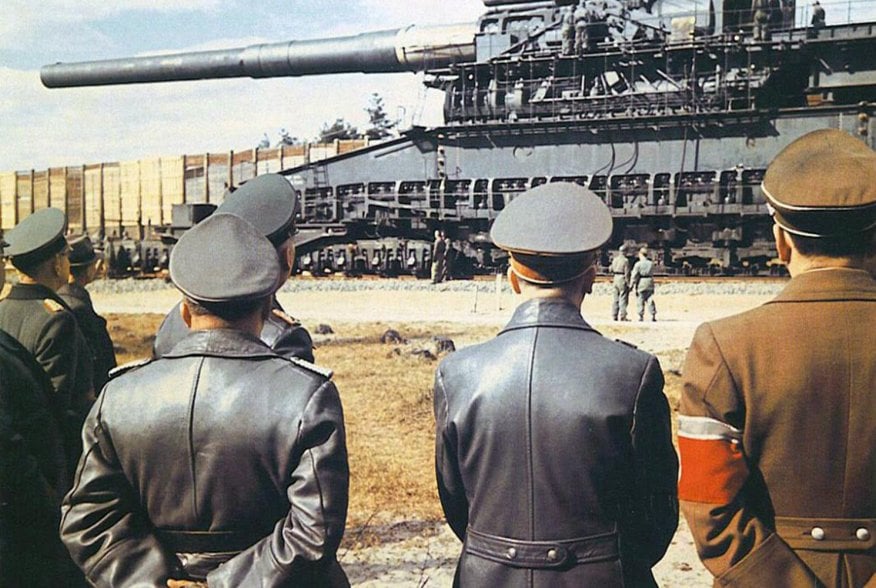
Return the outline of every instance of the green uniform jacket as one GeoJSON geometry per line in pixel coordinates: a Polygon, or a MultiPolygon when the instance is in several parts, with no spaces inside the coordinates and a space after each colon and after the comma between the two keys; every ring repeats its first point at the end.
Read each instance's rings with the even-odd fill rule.
{"type": "Polygon", "coordinates": [[[703,324],[694,336],[684,368],[684,387],[679,413],[679,446],[682,464],[679,497],[703,562],[716,577],[716,586],[861,587],[876,584],[876,372],[872,332],[876,321],[876,282],[866,270],[821,269],[797,275],[775,299],[746,313],[703,324]]]}
{"type": "Polygon", "coordinates": [[[0,330],[5,331],[20,342],[35,358],[49,377],[54,388],[55,407],[64,417],[64,436],[70,462],[74,468],[81,449],[80,433],[82,425],[94,398],[92,382],[92,355],[74,316],[65,302],[50,289],[42,285],[16,284],[12,288],[7,298],[0,302],[0,330]]]}
{"type": "Polygon", "coordinates": [[[81,330],[93,353],[94,368],[93,375],[95,392],[101,390],[108,379],[108,372],[117,366],[117,364],[112,341],[107,330],[107,321],[95,312],[89,293],[85,288],[75,283],[71,283],[61,287],[57,293],[68,305],[75,316],[81,330]]]}

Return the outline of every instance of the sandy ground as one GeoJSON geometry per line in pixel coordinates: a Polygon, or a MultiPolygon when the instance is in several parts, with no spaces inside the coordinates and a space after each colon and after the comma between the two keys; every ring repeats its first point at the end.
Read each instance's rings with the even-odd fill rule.
{"type": "MultiPolygon", "coordinates": [[[[311,329],[321,323],[366,321],[392,323],[411,322],[493,325],[498,329],[507,322],[517,302],[512,294],[455,291],[443,284],[425,291],[305,291],[280,293],[280,300],[286,309],[311,329]]],[[[450,586],[460,544],[446,526],[429,522],[405,520],[378,530],[383,542],[378,546],[343,550],[339,556],[354,586],[450,586]]],[[[590,296],[584,303],[582,312],[591,324],[651,352],[686,349],[697,325],[704,321],[740,312],[766,302],[772,295],[718,294],[684,294],[662,295],[657,289],[658,322],[617,323],[610,320],[611,297],[604,295],[590,296]]],[[[682,520],[668,553],[654,570],[660,586],[711,586],[711,577],[699,562],[687,527],[682,520]]],[[[95,305],[100,313],[166,312],[179,298],[175,290],[169,289],[139,294],[93,293],[95,305]]],[[[457,341],[457,345],[465,345],[472,341],[457,341]]],[[[681,366],[663,366],[667,369],[677,369],[681,366]]]]}

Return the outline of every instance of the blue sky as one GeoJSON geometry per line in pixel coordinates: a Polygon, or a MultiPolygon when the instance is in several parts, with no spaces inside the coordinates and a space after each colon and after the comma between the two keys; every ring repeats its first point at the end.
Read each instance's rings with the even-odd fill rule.
{"type": "MultiPolygon", "coordinates": [[[[0,171],[7,171],[195,153],[246,149],[255,146],[265,133],[275,142],[280,127],[301,138],[314,138],[322,124],[341,117],[363,128],[368,118],[364,110],[372,91],[381,94],[392,117],[403,120],[403,126],[440,124],[442,95],[436,91],[424,91],[419,74],[344,75],[258,80],[247,79],[56,90],[43,89],[38,77],[39,66],[53,62],[100,59],[161,52],[227,48],[265,42],[337,36],[423,24],[473,22],[485,11],[481,0],[261,0],[257,2],[217,0],[5,0],[0,29],[0,171]]],[[[830,22],[844,20],[850,7],[853,19],[876,18],[876,0],[824,0],[830,22]]]]}

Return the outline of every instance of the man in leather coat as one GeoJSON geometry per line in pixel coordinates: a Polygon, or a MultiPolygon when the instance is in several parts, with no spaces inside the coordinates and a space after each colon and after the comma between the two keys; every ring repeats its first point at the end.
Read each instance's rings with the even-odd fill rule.
{"type": "Polygon", "coordinates": [[[455,352],[441,363],[435,378],[436,464],[439,494],[447,522],[464,543],[455,578],[455,586],[549,587],[564,586],[656,586],[650,569],[663,556],[677,526],[677,458],[671,442],[669,407],[663,392],[663,376],[656,357],[602,336],[581,317],[580,306],[595,278],[596,250],[608,240],[613,225],[608,209],[592,192],[576,185],[555,183],[538,187],[513,200],[497,218],[490,234],[494,242],[510,253],[509,278],[514,289],[526,298],[496,339],[455,352]]]}
{"type": "Polygon", "coordinates": [[[740,587],[751,586],[853,588],[876,586],[876,367],[872,335],[876,320],[876,282],[871,272],[876,265],[876,154],[862,139],[834,129],[817,131],[797,139],[776,156],[765,173],[762,189],[773,216],[778,258],[786,264],[792,279],[773,300],[747,312],[703,324],[696,331],[684,365],[684,387],[679,412],[679,447],[682,465],[679,496],[702,561],[715,577],[715,586],[740,587]]]}
{"type": "Polygon", "coordinates": [[[329,372],[304,361],[277,355],[258,338],[275,292],[288,276],[271,243],[246,221],[232,214],[215,214],[187,232],[172,251],[169,275],[184,295],[182,316],[192,330],[165,357],[118,369],[95,403],[83,430],[85,453],[62,509],[61,535],[74,560],[96,587],[185,585],[206,580],[210,587],[348,586],[335,555],[345,527],[349,478],[341,403],[329,372]],[[223,242],[221,256],[216,253],[216,242],[223,242]]]}
{"type": "MultiPolygon", "coordinates": [[[[280,174],[265,174],[247,181],[234,191],[227,194],[224,201],[214,214],[223,213],[234,214],[249,222],[274,244],[288,277],[294,267],[295,259],[293,237],[295,233],[295,216],[298,206],[297,194],[288,181],[280,174]]],[[[314,362],[312,338],[306,329],[296,320],[288,315],[274,296],[271,311],[265,321],[260,337],[275,352],[286,357],[296,357],[309,362],[314,362]]],[[[181,317],[181,303],[178,303],[167,315],[159,328],[153,347],[153,357],[160,357],[169,352],[187,333],[188,329],[181,317]]]]}

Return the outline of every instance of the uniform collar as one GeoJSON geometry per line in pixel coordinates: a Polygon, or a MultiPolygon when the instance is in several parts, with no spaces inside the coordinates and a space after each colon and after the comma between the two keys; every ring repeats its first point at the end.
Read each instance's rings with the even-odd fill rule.
{"type": "Polygon", "coordinates": [[[191,331],[172,348],[170,352],[162,356],[167,358],[199,355],[229,357],[279,357],[259,339],[236,329],[212,329],[191,331]]]}
{"type": "Polygon", "coordinates": [[[90,296],[88,292],[85,288],[74,282],[66,284],[57,291],[59,295],[65,294],[72,297],[82,300],[90,300],[90,296]]]}
{"type": "Polygon", "coordinates": [[[827,268],[808,271],[794,277],[771,303],[839,300],[876,300],[876,281],[870,273],[865,270],[848,268],[827,268]]]}
{"type": "Polygon", "coordinates": [[[69,305],[53,290],[41,284],[23,284],[19,283],[13,285],[6,299],[13,300],[39,300],[50,299],[62,305],[65,309],[69,310],[69,305]]]}
{"type": "Polygon", "coordinates": [[[517,308],[511,320],[501,332],[523,328],[548,326],[581,329],[595,331],[581,316],[580,310],[566,300],[555,298],[546,299],[542,298],[536,298],[525,301],[517,308]]]}

